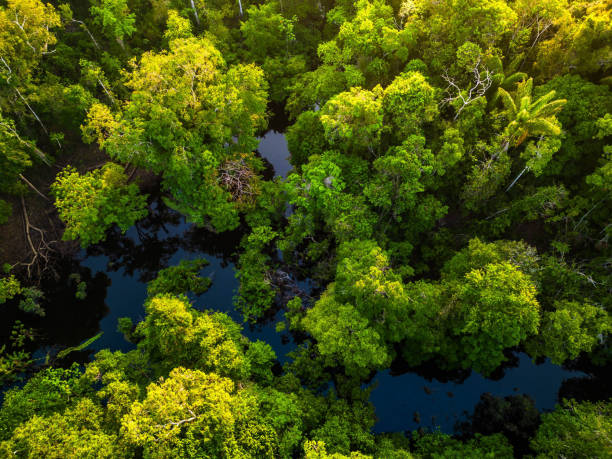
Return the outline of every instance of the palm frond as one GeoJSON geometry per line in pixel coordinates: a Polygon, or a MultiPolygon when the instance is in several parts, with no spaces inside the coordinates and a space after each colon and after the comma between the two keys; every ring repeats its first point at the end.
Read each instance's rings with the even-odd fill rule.
{"type": "Polygon", "coordinates": [[[525,128],[529,131],[531,135],[544,135],[555,136],[561,134],[561,128],[558,123],[552,120],[544,118],[536,118],[525,122],[525,128]]]}
{"type": "Polygon", "coordinates": [[[502,84],[505,88],[508,88],[513,86],[527,79],[528,75],[526,73],[522,72],[517,72],[515,73],[510,75],[505,78],[502,84]]]}
{"type": "Polygon", "coordinates": [[[531,98],[532,91],[533,85],[533,80],[534,79],[530,78],[529,79],[522,82],[518,84],[516,95],[516,100],[520,100],[527,96],[531,98]]]}
{"type": "Polygon", "coordinates": [[[517,108],[515,103],[513,99],[509,93],[504,89],[500,87],[497,93],[499,98],[501,98],[503,106],[508,113],[509,119],[514,119],[517,112],[517,108]]]}
{"type": "Polygon", "coordinates": [[[552,90],[551,91],[537,99],[532,105],[532,110],[531,108],[532,113],[536,113],[545,105],[553,99],[556,94],[556,91],[552,90]]]}
{"type": "Polygon", "coordinates": [[[551,102],[547,104],[540,110],[541,116],[550,117],[562,110],[562,109],[568,101],[565,99],[559,99],[551,102]]]}

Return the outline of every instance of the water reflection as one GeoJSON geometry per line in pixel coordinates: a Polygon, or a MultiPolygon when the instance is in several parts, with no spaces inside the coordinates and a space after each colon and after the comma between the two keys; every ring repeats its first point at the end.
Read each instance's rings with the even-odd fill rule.
{"type": "Polygon", "coordinates": [[[259,153],[272,165],[274,172],[274,176],[279,176],[286,178],[289,172],[292,168],[288,160],[290,154],[288,148],[287,141],[284,134],[272,130],[269,131],[261,138],[258,149],[259,153]]]}
{"type": "MultiPolygon", "coordinates": [[[[146,296],[146,283],[154,278],[160,270],[186,259],[205,258],[211,263],[201,271],[213,280],[211,288],[203,295],[192,298],[195,307],[211,309],[227,313],[240,324],[243,316],[233,308],[233,299],[239,285],[235,276],[236,249],[243,234],[240,230],[219,235],[187,223],[181,215],[165,206],[159,197],[154,196],[151,200],[149,215],[123,235],[117,230],[110,231],[106,241],[80,253],[80,262],[73,260],[66,262],[59,279],[45,284],[47,317],[39,318],[13,311],[26,325],[42,330],[36,345],[44,347],[73,346],[103,330],[103,336],[91,346],[93,351],[105,348],[126,351],[133,348],[116,329],[118,317],[130,317],[136,323],[144,318],[143,302],[146,296]],[[78,273],[87,284],[87,298],[79,301],[75,296],[76,287],[70,279],[70,273],[78,273]]],[[[442,373],[432,364],[409,370],[396,361],[392,368],[375,376],[371,384],[374,388],[371,397],[379,420],[375,427],[376,432],[399,431],[438,426],[444,431],[452,432],[456,423],[475,407],[483,393],[504,396],[527,394],[534,400],[538,410],[553,409],[560,387],[563,394],[573,394],[593,383],[583,372],[566,370],[547,361],[537,366],[524,354],[516,354],[489,379],[468,370],[442,373]]],[[[263,339],[273,347],[281,361],[286,361],[286,354],[296,346],[292,339],[275,331],[275,322],[283,319],[283,311],[279,310],[264,323],[254,326],[245,326],[244,334],[252,340],[263,339]]],[[[285,138],[280,132],[271,130],[260,139],[259,152],[271,165],[271,174],[286,177],[291,167],[287,159],[289,155],[285,138]]],[[[310,293],[312,286],[308,280],[301,279],[296,285],[310,293]]],[[[92,351],[70,355],[72,359],[85,361],[92,351]]],[[[16,317],[8,317],[3,323],[12,323],[16,317]]]]}
{"type": "Polygon", "coordinates": [[[541,410],[551,410],[557,401],[557,394],[564,379],[579,376],[587,376],[583,373],[564,369],[547,361],[539,365],[534,364],[526,354],[521,353],[517,356],[518,366],[506,369],[502,378],[497,380],[488,379],[475,372],[468,372],[469,376],[462,381],[443,382],[437,379],[429,379],[414,373],[393,376],[389,370],[379,373],[372,383],[375,387],[370,398],[375,406],[378,421],[375,428],[378,432],[409,430],[425,427],[439,426],[443,431],[452,432],[456,423],[479,402],[481,394],[486,393],[504,397],[509,395],[526,394],[534,400],[537,408],[541,410]],[[420,422],[415,421],[414,412],[419,412],[420,422]]]}

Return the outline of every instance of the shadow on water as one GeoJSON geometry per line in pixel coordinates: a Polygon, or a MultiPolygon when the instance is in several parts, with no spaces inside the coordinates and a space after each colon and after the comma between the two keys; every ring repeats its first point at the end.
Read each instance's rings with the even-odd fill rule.
{"type": "Polygon", "coordinates": [[[496,380],[486,378],[475,372],[468,372],[457,380],[438,380],[431,375],[424,377],[412,372],[394,376],[389,369],[379,373],[373,380],[374,389],[370,398],[375,407],[378,420],[375,429],[380,432],[416,429],[420,427],[432,427],[439,426],[442,431],[452,432],[455,424],[475,406],[484,392],[503,397],[511,395],[525,394],[535,401],[536,407],[541,410],[549,410],[554,408],[561,385],[566,378],[586,376],[583,372],[567,370],[548,361],[538,365],[532,362],[526,354],[521,353],[516,356],[517,366],[505,369],[503,376],[496,380]]]}
{"type": "MultiPolygon", "coordinates": [[[[197,309],[212,309],[226,313],[238,323],[243,321],[241,314],[233,308],[233,298],[237,291],[238,282],[235,276],[235,252],[242,235],[239,231],[218,235],[187,223],[181,215],[165,206],[160,198],[152,198],[150,214],[123,235],[118,231],[111,231],[106,241],[80,253],[79,260],[70,261],[62,268],[61,279],[43,286],[46,296],[47,317],[36,319],[19,312],[15,313],[27,325],[41,330],[38,347],[73,346],[103,330],[103,336],[91,345],[92,351],[108,348],[125,351],[133,348],[116,329],[119,317],[130,317],[136,323],[144,318],[143,302],[146,296],[146,283],[154,278],[159,270],[176,264],[185,259],[206,258],[210,263],[201,272],[213,280],[211,288],[203,295],[191,299],[197,309]],[[75,299],[76,287],[72,274],[76,272],[87,285],[87,298],[82,300],[75,299]]],[[[466,412],[471,411],[485,392],[501,396],[528,394],[542,411],[552,409],[557,400],[557,394],[563,383],[566,392],[572,392],[573,380],[584,381],[585,374],[577,370],[569,371],[548,362],[536,365],[524,354],[517,354],[499,373],[488,379],[469,371],[442,373],[434,367],[424,367],[408,372],[397,363],[391,369],[376,374],[370,386],[374,387],[371,396],[379,420],[375,427],[375,431],[401,431],[438,425],[444,432],[452,432],[455,424],[466,412]]],[[[271,166],[274,175],[286,176],[291,168],[287,160],[289,155],[285,138],[281,132],[270,130],[261,139],[258,150],[271,166]]],[[[245,325],[244,334],[252,340],[264,340],[272,346],[281,362],[286,360],[286,353],[295,348],[295,342],[275,330],[275,321],[283,318],[280,310],[273,319],[256,326],[245,325]]],[[[79,360],[86,360],[88,353],[82,352],[74,356],[79,360]]],[[[301,288],[311,288],[307,279],[298,283],[301,288]]]]}
{"type": "MultiPolygon", "coordinates": [[[[237,231],[219,235],[187,223],[181,215],[168,209],[160,200],[155,200],[145,225],[140,222],[123,235],[116,233],[109,240],[82,254],[82,265],[109,278],[110,282],[105,301],[110,306],[109,312],[100,322],[100,328],[105,334],[91,346],[96,349],[108,348],[125,351],[133,348],[116,329],[117,320],[121,317],[130,317],[134,322],[141,321],[144,317],[143,303],[146,297],[146,283],[154,278],[159,270],[177,264],[182,260],[205,258],[210,262],[200,274],[212,279],[212,285],[206,293],[191,298],[196,309],[212,309],[226,313],[238,323],[242,323],[243,317],[233,306],[233,298],[238,288],[238,282],[235,276],[235,251],[243,234],[237,231]],[[162,225],[150,220],[164,219],[170,212],[174,215],[162,225]],[[126,255],[125,250],[132,251],[126,255]]],[[[252,340],[264,340],[270,343],[281,358],[294,347],[291,343],[283,344],[272,323],[264,326],[245,325],[244,334],[252,340]]]]}

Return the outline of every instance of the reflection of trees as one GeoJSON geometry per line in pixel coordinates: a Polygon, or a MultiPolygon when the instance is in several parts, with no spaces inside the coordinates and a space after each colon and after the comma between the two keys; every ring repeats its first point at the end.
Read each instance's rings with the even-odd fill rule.
{"type": "Polygon", "coordinates": [[[272,130],[277,132],[284,133],[289,125],[291,124],[288,115],[285,113],[283,104],[276,103],[274,102],[270,102],[268,112],[272,114],[268,122],[268,130],[272,130]]]}
{"type": "Polygon", "coordinates": [[[612,397],[612,387],[609,383],[612,369],[608,368],[607,375],[601,377],[595,376],[591,376],[569,378],[563,381],[558,393],[558,400],[567,399],[574,399],[578,401],[593,401],[606,400],[612,397]]]}
{"type": "Polygon", "coordinates": [[[468,421],[460,423],[454,429],[464,438],[469,438],[476,434],[489,435],[500,433],[506,436],[514,448],[515,453],[519,458],[530,452],[529,441],[535,433],[540,423],[540,414],[531,398],[526,395],[513,395],[502,398],[485,393],[481,397],[468,421]]]}
{"type": "Polygon", "coordinates": [[[167,267],[170,258],[180,248],[181,242],[180,232],[185,225],[179,213],[174,211],[163,204],[160,198],[156,196],[149,206],[149,214],[144,218],[138,221],[135,226],[137,237],[133,238],[127,234],[121,234],[120,230],[116,227],[107,232],[107,236],[105,241],[89,248],[87,252],[88,256],[95,256],[104,255],[110,259],[106,270],[117,271],[122,268],[126,275],[133,276],[135,271],[141,271],[139,280],[145,282],[154,278],[159,270],[167,267]]]}
{"type": "MultiPolygon", "coordinates": [[[[409,366],[401,357],[400,348],[397,353],[398,357],[393,361],[390,367],[390,374],[393,376],[399,376],[406,373],[413,373],[430,381],[435,380],[444,383],[452,382],[458,384],[463,383],[472,373],[472,369],[443,369],[444,362],[437,362],[435,359],[425,362],[418,366],[409,366]]],[[[514,352],[506,351],[505,353],[507,360],[489,375],[487,379],[497,381],[504,378],[506,370],[520,366],[519,356],[514,352]]]]}
{"type": "Polygon", "coordinates": [[[612,398],[612,387],[609,383],[612,377],[612,363],[609,362],[604,365],[598,365],[594,363],[589,356],[583,353],[579,358],[564,363],[564,369],[572,371],[580,371],[587,374],[582,377],[577,377],[569,378],[563,381],[559,390],[558,396],[558,400],[574,398],[578,401],[591,401],[604,400],[612,398]]]}
{"type": "Polygon", "coordinates": [[[42,305],[46,312],[46,317],[40,318],[36,328],[42,332],[40,344],[44,346],[49,345],[74,346],[93,336],[99,332],[99,322],[108,312],[108,308],[105,303],[107,288],[110,284],[108,277],[103,273],[97,273],[93,277],[90,269],[81,267],[71,259],[58,268],[61,275],[59,279],[48,279],[42,286],[45,293],[45,300],[42,305]],[[87,296],[82,301],[76,298],[76,282],[70,278],[70,273],[79,273],[81,281],[85,281],[87,296]]]}
{"type": "Polygon", "coordinates": [[[21,311],[18,307],[18,301],[7,303],[3,309],[0,324],[0,345],[8,343],[13,324],[18,320],[24,324],[25,328],[34,330],[34,341],[26,341],[24,351],[33,352],[38,349],[47,347],[57,350],[69,346],[74,346],[93,336],[99,332],[99,322],[108,312],[105,302],[107,288],[110,284],[107,275],[98,272],[94,277],[88,268],[83,268],[71,258],[64,258],[56,261],[54,268],[57,276],[46,276],[41,279],[40,287],[44,293],[44,297],[39,303],[45,311],[45,316],[41,317],[21,311]],[[73,273],[78,273],[81,281],[87,282],[87,297],[82,300],[76,299],[76,281],[69,276],[73,273]]]}
{"type": "Polygon", "coordinates": [[[150,203],[148,216],[138,221],[133,229],[123,235],[117,227],[108,232],[106,240],[89,248],[86,252],[88,256],[105,256],[109,258],[108,271],[124,271],[126,275],[131,276],[139,270],[139,282],[147,282],[155,278],[159,270],[168,267],[170,260],[177,251],[182,250],[204,256],[210,255],[222,258],[226,266],[229,261],[234,261],[234,255],[244,232],[239,229],[231,232],[218,233],[186,223],[183,217],[177,212],[165,205],[158,195],[150,203]]]}
{"type": "Polygon", "coordinates": [[[391,364],[390,369],[391,376],[399,376],[408,373],[413,373],[430,381],[435,380],[444,383],[452,382],[458,384],[462,383],[471,375],[472,371],[463,369],[447,370],[442,370],[433,360],[425,362],[416,367],[408,365],[401,357],[397,357],[391,364]]]}
{"type": "Polygon", "coordinates": [[[139,281],[146,282],[154,278],[159,270],[167,266],[170,258],[179,249],[180,239],[177,235],[161,239],[149,236],[139,237],[137,241],[126,235],[122,235],[118,230],[113,230],[107,237],[106,241],[87,251],[88,256],[104,255],[109,258],[107,271],[116,271],[123,269],[126,275],[133,276],[135,271],[140,271],[139,281]]]}
{"type": "Polygon", "coordinates": [[[236,253],[239,248],[240,241],[245,234],[244,229],[240,227],[233,231],[229,231],[221,233],[215,233],[210,231],[205,228],[199,228],[194,225],[190,225],[185,230],[181,237],[181,248],[186,251],[196,253],[203,254],[204,258],[209,255],[224,259],[222,265],[224,268],[230,262],[235,262],[237,258],[236,253]]]}

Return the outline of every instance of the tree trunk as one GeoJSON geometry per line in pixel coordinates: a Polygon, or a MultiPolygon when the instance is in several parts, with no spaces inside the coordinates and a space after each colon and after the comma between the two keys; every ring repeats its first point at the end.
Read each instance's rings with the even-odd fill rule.
{"type": "Polygon", "coordinates": [[[23,96],[17,87],[14,88],[14,89],[25,104],[34,116],[43,129],[46,135],[47,134],[48,136],[48,132],[46,128],[46,127],[38,116],[37,114],[32,108],[27,101],[23,96]]]}
{"type": "Polygon", "coordinates": [[[505,191],[508,192],[515,184],[520,178],[529,168],[527,165],[514,180],[508,187],[505,191]]]}
{"type": "Polygon", "coordinates": [[[200,22],[197,10],[195,4],[194,0],[191,0],[191,6],[195,16],[196,22],[199,26],[200,24],[200,22]]]}

